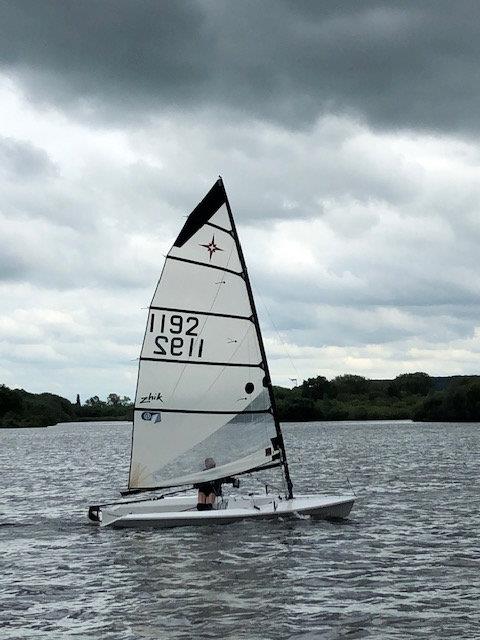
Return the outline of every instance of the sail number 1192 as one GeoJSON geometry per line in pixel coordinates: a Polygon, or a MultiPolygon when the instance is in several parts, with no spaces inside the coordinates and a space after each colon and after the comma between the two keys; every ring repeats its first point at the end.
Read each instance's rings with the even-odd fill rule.
{"type": "Polygon", "coordinates": [[[194,316],[188,316],[185,318],[179,315],[173,315],[169,316],[152,313],[150,317],[149,328],[149,332],[153,333],[160,330],[159,334],[154,339],[156,349],[152,352],[156,355],[180,357],[185,356],[202,358],[204,339],[198,340],[198,335],[197,330],[199,323],[199,319],[194,316]]]}

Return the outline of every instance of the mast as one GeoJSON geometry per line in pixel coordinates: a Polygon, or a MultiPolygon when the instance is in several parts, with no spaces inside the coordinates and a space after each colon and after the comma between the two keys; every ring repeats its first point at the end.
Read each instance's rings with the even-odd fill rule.
{"type": "Polygon", "coordinates": [[[218,182],[222,189],[228,214],[232,228],[232,233],[236,246],[242,268],[243,274],[248,296],[252,311],[254,324],[258,341],[268,390],[277,437],[278,445],[282,454],[282,463],[288,494],[288,499],[293,499],[293,486],[290,475],[282,431],[278,418],[278,413],[269,371],[268,363],[257,313],[251,285],[244,256],[229,201],[225,188],[222,177],[219,176],[218,182]]]}

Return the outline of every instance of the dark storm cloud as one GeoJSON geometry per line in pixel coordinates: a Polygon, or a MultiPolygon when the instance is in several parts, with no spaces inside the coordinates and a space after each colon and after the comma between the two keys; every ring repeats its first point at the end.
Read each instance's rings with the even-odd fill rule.
{"type": "Polygon", "coordinates": [[[389,128],[407,127],[456,131],[479,130],[477,113],[480,96],[480,4],[471,0],[403,2],[372,0],[334,2],[265,0],[261,1],[156,1],[106,0],[99,2],[15,0],[2,2],[0,10],[0,65],[18,77],[34,98],[106,117],[132,117],[164,108],[189,109],[222,105],[263,119],[276,120],[295,128],[310,123],[322,112],[357,114],[374,125],[389,128]]]}

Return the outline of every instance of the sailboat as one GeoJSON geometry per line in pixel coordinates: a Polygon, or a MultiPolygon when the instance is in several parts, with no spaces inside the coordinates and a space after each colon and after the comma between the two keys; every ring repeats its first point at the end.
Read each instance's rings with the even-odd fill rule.
{"type": "Polygon", "coordinates": [[[204,198],[190,214],[168,254],[150,306],[140,359],[134,413],[128,488],[122,492],[123,500],[89,507],[89,520],[110,527],[165,527],[230,523],[241,520],[295,517],[301,515],[324,518],[346,518],[356,500],[354,495],[294,495],[283,437],[254,299],[242,249],[223,181],[220,177],[204,198]],[[246,474],[256,474],[275,469],[281,474],[283,488],[274,491],[266,484],[264,493],[244,494],[230,491],[228,496],[218,496],[210,509],[198,509],[196,491],[188,491],[200,484],[217,483],[246,474]],[[151,497],[131,498],[135,494],[147,494],[151,497]]]}

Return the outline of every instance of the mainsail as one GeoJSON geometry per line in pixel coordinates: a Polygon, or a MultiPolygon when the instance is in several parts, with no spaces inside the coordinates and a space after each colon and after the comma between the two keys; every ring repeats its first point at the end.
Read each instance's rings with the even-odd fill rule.
{"type": "Polygon", "coordinates": [[[278,466],[283,466],[289,497],[292,491],[281,430],[276,413],[272,387],[255,305],[242,251],[223,182],[220,178],[190,215],[169,253],[149,309],[147,325],[140,358],[134,417],[129,484],[129,492],[133,492],[185,485],[278,466]],[[214,457],[216,468],[201,471],[205,457],[214,457]]]}

